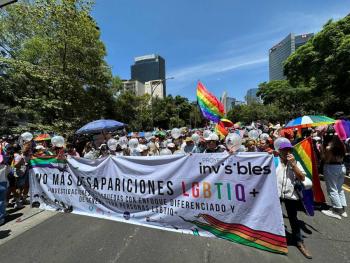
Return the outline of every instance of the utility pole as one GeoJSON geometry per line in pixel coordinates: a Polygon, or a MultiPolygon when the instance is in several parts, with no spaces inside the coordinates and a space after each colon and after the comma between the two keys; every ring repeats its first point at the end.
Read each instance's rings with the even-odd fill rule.
{"type": "Polygon", "coordinates": [[[154,92],[159,85],[165,81],[170,79],[174,79],[174,77],[171,77],[167,78],[158,80],[156,85],[153,88],[153,81],[150,82],[151,88],[151,119],[152,129],[154,129],[154,123],[153,106],[153,96],[154,92]]]}

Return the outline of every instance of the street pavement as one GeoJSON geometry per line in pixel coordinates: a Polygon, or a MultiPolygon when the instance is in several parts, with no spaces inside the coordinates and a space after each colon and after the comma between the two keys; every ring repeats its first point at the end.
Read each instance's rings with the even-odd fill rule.
{"type": "MultiPolygon", "coordinates": [[[[0,227],[0,263],[15,262],[135,262],[151,263],[162,262],[189,262],[193,263],[226,262],[274,262],[278,263],[291,262],[311,262],[302,255],[292,243],[288,245],[289,253],[286,257],[222,240],[208,238],[176,233],[89,217],[71,214],[57,213],[27,207],[17,211],[10,211],[10,221],[0,227]]],[[[315,217],[309,217],[300,211],[299,218],[304,223],[305,243],[313,255],[313,262],[326,262],[337,263],[350,262],[350,218],[339,220],[327,217],[317,210],[315,217]]],[[[285,218],[286,228],[290,229],[288,219],[285,218]]],[[[350,202],[348,189],[345,194],[350,202]]]]}

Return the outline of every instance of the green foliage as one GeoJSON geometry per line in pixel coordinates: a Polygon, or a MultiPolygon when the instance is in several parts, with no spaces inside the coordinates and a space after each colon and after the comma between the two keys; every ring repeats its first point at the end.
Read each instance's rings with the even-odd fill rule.
{"type": "Polygon", "coordinates": [[[83,0],[37,0],[33,1],[21,1],[14,5],[9,6],[0,12],[0,48],[5,55],[0,58],[0,69],[2,73],[0,77],[0,103],[4,105],[5,113],[2,120],[5,124],[1,129],[9,130],[27,129],[33,127],[41,127],[45,130],[62,131],[72,131],[89,121],[103,117],[112,117],[115,112],[114,107],[111,72],[104,59],[106,52],[104,45],[100,39],[100,32],[95,22],[90,15],[92,5],[91,1],[83,0]]]}
{"type": "Polygon", "coordinates": [[[273,104],[264,105],[259,103],[244,105],[239,105],[232,108],[227,114],[227,118],[235,122],[251,123],[252,121],[261,120],[266,120],[272,122],[280,121],[284,122],[290,118],[289,112],[282,111],[277,105],[273,104]]]}
{"type": "Polygon", "coordinates": [[[186,125],[193,127],[200,127],[204,123],[204,119],[202,117],[196,104],[190,103],[187,98],[179,96],[172,97],[174,96],[170,95],[163,99],[157,98],[153,99],[153,108],[154,126],[166,129],[171,129],[175,127],[182,127],[186,125]]]}
{"type": "Polygon", "coordinates": [[[123,85],[119,77],[112,76],[110,68],[105,62],[106,50],[104,45],[100,38],[100,32],[96,23],[90,15],[93,1],[85,0],[23,0],[0,11],[0,109],[2,113],[0,117],[1,125],[0,132],[19,132],[30,129],[37,130],[70,133],[90,121],[102,118],[109,118],[118,120],[128,124],[130,129],[135,131],[152,130],[154,125],[165,129],[183,126],[188,124],[196,126],[201,124],[202,120],[196,106],[189,103],[188,99],[178,96],[174,97],[169,96],[164,99],[153,99],[152,103],[149,95],[138,97],[131,93],[123,92],[123,85]]]}
{"type": "Polygon", "coordinates": [[[350,15],[336,22],[330,21],[324,26],[322,31],[317,34],[305,45],[300,48],[287,59],[285,66],[285,73],[292,86],[295,87],[302,85],[309,87],[314,102],[320,105],[322,111],[327,114],[331,115],[338,111],[342,111],[346,113],[350,113],[350,88],[349,90],[350,81],[350,15]]]}
{"type": "Polygon", "coordinates": [[[331,116],[340,110],[346,114],[350,113],[350,17],[348,16],[336,22],[329,21],[325,24],[322,31],[318,33],[304,45],[299,48],[289,57],[285,63],[284,72],[288,80],[266,82],[259,85],[259,90],[258,94],[262,97],[265,105],[276,105],[281,111],[290,112],[290,118],[308,114],[325,114],[331,116]]]}
{"type": "Polygon", "coordinates": [[[260,84],[258,94],[262,99],[264,104],[268,105],[272,104],[276,106],[282,111],[288,111],[290,118],[292,118],[311,113],[316,114],[318,112],[313,109],[317,109],[315,103],[312,99],[312,88],[301,85],[295,87],[291,86],[288,80],[277,80],[266,83],[266,82],[260,84]]]}

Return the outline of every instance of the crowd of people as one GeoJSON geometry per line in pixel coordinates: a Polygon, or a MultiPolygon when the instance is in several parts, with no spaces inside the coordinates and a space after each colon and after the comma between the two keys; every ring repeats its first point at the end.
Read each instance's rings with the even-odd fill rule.
{"type": "MultiPolygon", "coordinates": [[[[227,137],[217,133],[209,127],[200,129],[177,128],[168,131],[160,130],[152,132],[138,132],[128,133],[124,130],[112,132],[103,132],[98,135],[83,135],[76,137],[68,138],[64,136],[45,136],[41,139],[33,138],[33,134],[26,132],[19,136],[1,136],[0,141],[0,187],[5,190],[0,200],[5,200],[5,206],[19,209],[28,204],[29,176],[28,178],[29,161],[33,156],[54,155],[60,158],[83,158],[92,159],[103,158],[109,155],[122,156],[157,156],[179,154],[212,153],[225,152],[232,154],[239,152],[266,152],[275,156],[275,160],[278,189],[281,200],[285,205],[287,214],[292,228],[292,234],[299,249],[305,257],[311,258],[311,254],[305,247],[297,215],[297,209],[300,198],[295,190],[297,181],[303,182],[307,180],[305,171],[293,155],[293,146],[304,139],[311,136],[313,143],[313,148],[317,157],[319,172],[323,174],[330,203],[330,209],[322,210],[322,213],[330,217],[338,219],[347,218],[346,210],[347,204],[343,189],[344,177],[349,172],[350,146],[350,138],[344,141],[340,140],[332,126],[322,126],[314,128],[294,129],[285,129],[278,123],[274,125],[270,123],[263,124],[258,122],[247,126],[236,125],[230,128],[227,137]],[[283,141],[278,138],[285,138],[283,141]]],[[[0,214],[0,224],[5,223],[5,209],[1,209],[0,214]]]]}

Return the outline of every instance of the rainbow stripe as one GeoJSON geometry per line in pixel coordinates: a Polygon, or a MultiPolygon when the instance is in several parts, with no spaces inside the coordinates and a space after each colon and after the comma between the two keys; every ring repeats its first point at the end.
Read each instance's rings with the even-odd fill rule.
{"type": "Polygon", "coordinates": [[[221,118],[220,121],[221,122],[222,122],[225,127],[233,127],[234,125],[235,124],[231,121],[225,118],[221,118]]]}
{"type": "Polygon", "coordinates": [[[312,189],[314,197],[315,202],[325,202],[325,198],[321,187],[320,182],[315,155],[312,144],[312,140],[310,136],[294,146],[294,155],[296,160],[300,162],[306,173],[306,176],[310,179],[311,179],[313,184],[312,189]]]}
{"type": "Polygon", "coordinates": [[[205,118],[211,121],[218,123],[220,120],[224,115],[224,107],[222,103],[212,94],[207,90],[201,82],[198,82],[197,89],[197,100],[200,107],[202,113],[205,118]]]}
{"type": "Polygon", "coordinates": [[[67,163],[65,159],[60,159],[56,157],[58,156],[39,156],[41,157],[34,156],[29,162],[30,168],[47,168],[63,170],[66,164],[67,163]]]}
{"type": "Polygon", "coordinates": [[[196,225],[196,226],[213,234],[219,238],[225,239],[229,241],[235,242],[260,249],[274,253],[287,254],[288,252],[286,237],[263,231],[255,230],[244,225],[240,224],[226,223],[219,220],[209,215],[205,214],[200,214],[196,217],[202,218],[208,223],[204,223],[197,220],[188,220],[181,218],[186,221],[196,225]]]}
{"type": "Polygon", "coordinates": [[[318,126],[331,124],[335,122],[335,120],[326,116],[312,115],[306,115],[308,116],[299,117],[290,121],[285,127],[286,128],[291,128],[298,127],[303,128],[310,127],[314,127],[318,126]]]}
{"type": "Polygon", "coordinates": [[[228,134],[228,130],[225,128],[224,123],[220,121],[220,122],[216,124],[215,129],[215,133],[219,135],[218,136],[221,138],[219,139],[224,139],[227,135],[228,134]]]}
{"type": "Polygon", "coordinates": [[[337,132],[338,136],[341,140],[347,140],[345,139],[350,138],[350,121],[348,120],[336,120],[334,127],[336,132],[337,132]]]}

